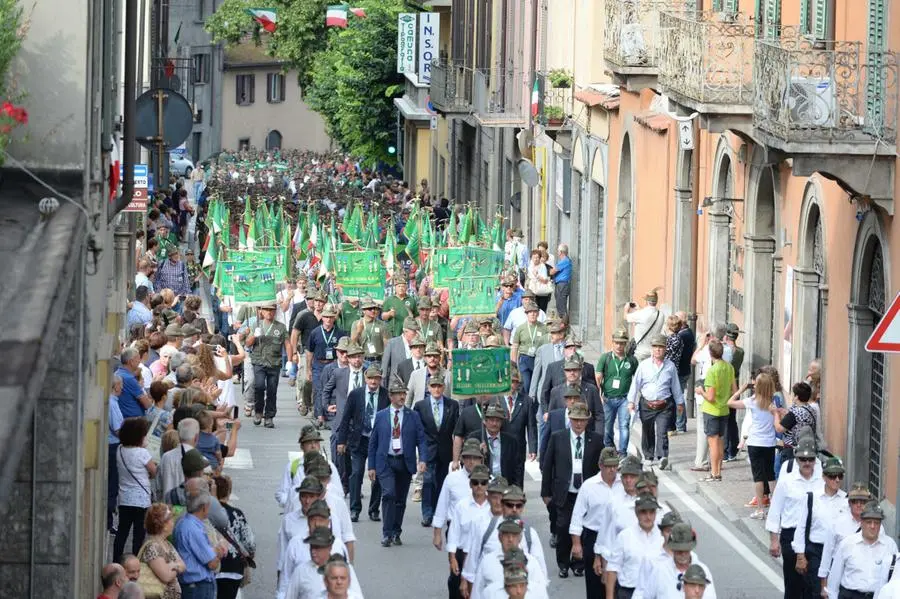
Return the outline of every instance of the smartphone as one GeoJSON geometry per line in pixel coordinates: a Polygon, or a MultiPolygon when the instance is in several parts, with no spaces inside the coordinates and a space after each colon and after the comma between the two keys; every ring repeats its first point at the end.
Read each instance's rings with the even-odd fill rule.
{"type": "Polygon", "coordinates": [[[747,388],[752,393],[756,392],[755,391],[755,385],[754,383],[750,383],[747,388]]]}
{"type": "Polygon", "coordinates": [[[232,413],[231,417],[234,421],[238,418],[239,412],[239,407],[237,406],[233,406],[232,409],[232,413]]]}

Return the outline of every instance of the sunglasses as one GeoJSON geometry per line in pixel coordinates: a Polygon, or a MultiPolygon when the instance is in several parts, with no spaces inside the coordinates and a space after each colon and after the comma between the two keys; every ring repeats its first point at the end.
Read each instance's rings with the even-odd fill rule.
{"type": "Polygon", "coordinates": [[[676,589],[678,591],[682,591],[683,587],[683,578],[684,574],[679,572],[677,580],[676,589]]]}
{"type": "Polygon", "coordinates": [[[473,486],[486,486],[489,484],[488,481],[480,480],[471,480],[470,483],[473,486]]]}
{"type": "Polygon", "coordinates": [[[800,457],[798,457],[797,460],[802,463],[809,463],[814,462],[816,458],[800,457]]]}
{"type": "Polygon", "coordinates": [[[504,502],[504,505],[511,508],[518,509],[523,509],[525,505],[524,503],[516,503],[504,502]]]}
{"type": "Polygon", "coordinates": [[[825,477],[831,479],[842,480],[844,479],[844,475],[842,474],[826,474],[825,477]]]}

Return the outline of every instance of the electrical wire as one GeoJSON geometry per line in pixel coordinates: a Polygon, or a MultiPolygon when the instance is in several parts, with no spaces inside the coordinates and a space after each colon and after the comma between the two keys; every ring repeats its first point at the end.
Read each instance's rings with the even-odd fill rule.
{"type": "Polygon", "coordinates": [[[21,162],[10,154],[4,149],[0,149],[7,158],[13,162],[14,166],[25,173],[36,182],[60,198],[70,203],[79,209],[90,222],[92,217],[84,206],[75,200],[55,188],[30,170],[21,162]]]}

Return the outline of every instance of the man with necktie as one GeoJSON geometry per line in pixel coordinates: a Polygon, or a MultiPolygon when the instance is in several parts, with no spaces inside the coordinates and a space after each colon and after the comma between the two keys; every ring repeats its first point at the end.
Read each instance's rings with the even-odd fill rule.
{"type": "Polygon", "coordinates": [[[411,408],[416,402],[429,396],[429,388],[428,381],[439,372],[443,372],[445,387],[446,391],[450,385],[450,371],[441,368],[441,362],[442,351],[440,347],[433,343],[429,343],[426,347],[424,354],[424,361],[425,367],[412,372],[408,384],[408,389],[406,405],[411,408]]]}
{"type": "Polygon", "coordinates": [[[424,430],[418,414],[404,405],[407,389],[398,378],[393,378],[389,387],[391,406],[376,413],[369,444],[370,465],[368,474],[371,481],[379,480],[382,490],[383,533],[382,546],[401,545],[402,524],[412,475],[417,472],[424,472],[427,466],[423,460],[427,453],[424,430]],[[417,463],[416,452],[421,458],[417,463]]]}
{"type": "Polygon", "coordinates": [[[527,454],[528,459],[535,460],[537,452],[537,434],[536,423],[534,419],[533,405],[529,397],[523,392],[520,372],[515,366],[511,370],[511,387],[509,392],[502,397],[502,402],[507,411],[507,425],[506,430],[519,441],[519,459],[524,463],[527,454]]]}
{"type": "Polygon", "coordinates": [[[408,385],[412,373],[425,367],[424,354],[426,344],[424,339],[420,333],[416,333],[409,345],[410,351],[410,357],[399,363],[397,367],[397,374],[405,385],[408,385]]]}
{"type": "MultiPolygon", "coordinates": [[[[564,355],[564,344],[566,333],[566,327],[564,323],[557,321],[548,323],[550,335],[550,341],[539,347],[535,354],[533,370],[529,387],[525,390],[533,400],[537,399],[544,382],[544,376],[549,365],[563,359],[564,355]]],[[[537,405],[536,421],[539,437],[544,424],[543,411],[537,405]]]]}
{"type": "MultiPolygon", "coordinates": [[[[349,342],[346,350],[347,366],[333,371],[327,380],[323,379],[323,390],[321,396],[321,400],[325,410],[334,423],[341,423],[349,394],[356,389],[364,386],[363,375],[363,350],[357,343],[349,342]]],[[[349,477],[352,467],[349,461],[349,456],[337,457],[336,462],[345,494],[349,494],[349,477]]],[[[337,436],[332,435],[330,448],[333,456],[336,456],[337,436]]]]}
{"type": "Polygon", "coordinates": [[[467,436],[481,441],[486,463],[491,470],[493,476],[503,476],[511,485],[522,486],[524,475],[524,461],[519,461],[519,441],[512,435],[502,430],[507,418],[507,410],[495,400],[484,411],[484,417],[483,428],[472,432],[467,436]]]}
{"type": "Polygon", "coordinates": [[[422,500],[422,525],[430,528],[439,495],[450,466],[453,448],[453,434],[459,414],[459,404],[444,396],[444,372],[438,371],[429,380],[429,396],[415,403],[413,410],[420,416],[425,432],[427,453],[424,457],[427,467],[424,476],[422,500]]]}
{"type": "MultiPolygon", "coordinates": [[[[350,454],[351,470],[349,477],[349,488],[351,520],[357,522],[362,508],[361,497],[361,489],[366,463],[369,456],[369,443],[377,412],[386,408],[390,402],[387,390],[381,386],[382,374],[378,366],[372,365],[365,371],[365,386],[357,388],[349,394],[342,418],[335,434],[338,454],[350,454]]],[[[371,520],[380,521],[379,508],[381,496],[381,488],[377,479],[373,481],[368,511],[371,520]]]]}

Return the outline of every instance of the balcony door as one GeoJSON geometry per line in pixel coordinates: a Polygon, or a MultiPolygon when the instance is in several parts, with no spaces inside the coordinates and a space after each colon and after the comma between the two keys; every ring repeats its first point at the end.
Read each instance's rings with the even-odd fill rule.
{"type": "Polygon", "coordinates": [[[881,137],[884,132],[885,119],[884,98],[886,97],[884,71],[885,67],[883,54],[886,43],[886,15],[885,0],[868,0],[867,48],[866,97],[866,116],[865,123],[869,133],[881,137]]]}

